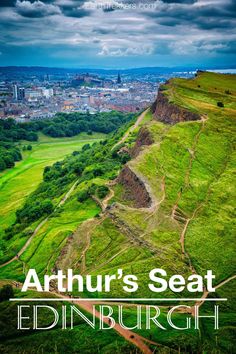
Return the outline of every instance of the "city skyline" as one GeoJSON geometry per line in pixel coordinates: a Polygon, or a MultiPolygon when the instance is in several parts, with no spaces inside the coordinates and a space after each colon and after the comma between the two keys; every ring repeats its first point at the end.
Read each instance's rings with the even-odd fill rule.
{"type": "Polygon", "coordinates": [[[10,65],[79,68],[117,68],[122,69],[136,67],[164,67],[193,66],[231,67],[235,62],[235,43],[236,35],[234,29],[236,25],[235,14],[235,3],[231,0],[187,0],[129,1],[104,0],[94,1],[71,0],[23,1],[3,0],[0,5],[0,66],[10,65]]]}

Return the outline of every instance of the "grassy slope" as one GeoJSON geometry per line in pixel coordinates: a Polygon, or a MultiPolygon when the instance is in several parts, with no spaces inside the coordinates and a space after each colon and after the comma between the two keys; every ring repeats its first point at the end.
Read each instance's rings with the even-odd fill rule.
{"type": "MultiPolygon", "coordinates": [[[[171,100],[189,109],[194,110],[207,117],[206,121],[180,123],[173,126],[167,126],[156,121],[149,122],[147,126],[154,138],[155,142],[152,146],[146,147],[136,159],[129,162],[131,168],[141,174],[146,181],[150,185],[157,200],[161,200],[163,193],[161,186],[161,182],[165,176],[165,198],[158,210],[149,217],[145,212],[125,207],[118,207],[112,212],[124,224],[128,225],[131,232],[155,246],[159,253],[155,254],[146,248],[130,242],[128,235],[113,222],[107,221],[92,233],[91,246],[87,253],[87,273],[105,273],[114,272],[118,268],[122,268],[125,272],[138,275],[139,281],[139,290],[134,294],[138,297],[144,296],[149,297],[156,295],[147,290],[148,272],[155,267],[163,268],[170,274],[177,273],[186,276],[191,274],[187,257],[183,259],[179,239],[185,225],[171,218],[171,214],[176,201],[182,215],[186,219],[191,218],[185,237],[185,247],[197,272],[204,275],[207,269],[212,269],[216,277],[216,284],[235,273],[235,263],[231,261],[236,257],[234,244],[233,201],[235,194],[235,182],[233,174],[233,166],[235,166],[235,156],[233,152],[233,133],[235,128],[236,108],[236,85],[234,76],[205,73],[193,80],[173,79],[166,92],[171,100]],[[226,108],[217,108],[217,101],[223,101],[226,108]],[[112,240],[115,234],[118,244],[112,240]],[[226,94],[224,90],[230,90],[231,94],[226,94]]],[[[224,319],[219,337],[219,344],[224,352],[226,351],[224,335],[229,322],[224,319]]],[[[116,186],[114,199],[121,203],[125,193],[122,186],[116,186]]],[[[210,326],[204,329],[209,332],[208,344],[204,344],[208,349],[215,345],[213,330],[210,326]]],[[[170,339],[163,339],[163,342],[182,343],[183,347],[186,340],[179,334],[170,339]]],[[[118,285],[110,295],[125,296],[118,285]]],[[[224,291],[229,285],[219,289],[218,296],[225,296],[224,291]]],[[[157,296],[176,296],[170,292],[166,292],[157,296]]],[[[195,340],[191,344],[197,346],[198,336],[195,332],[195,340]]],[[[124,196],[124,205],[132,206],[132,200],[129,204],[124,196]]],[[[188,292],[179,295],[188,296],[188,292]]],[[[221,316],[233,316],[226,313],[221,316]]],[[[227,311],[233,311],[231,306],[227,311]]],[[[205,311],[209,309],[204,305],[205,311]]]]}
{"type": "MultiPolygon", "coordinates": [[[[234,247],[232,247],[234,240],[233,232],[234,228],[233,217],[233,201],[236,192],[233,171],[236,159],[233,149],[233,134],[235,130],[236,106],[236,90],[235,77],[228,75],[219,75],[207,73],[194,80],[173,80],[168,92],[178,102],[185,102],[186,97],[194,97],[194,106],[200,113],[208,116],[208,120],[204,122],[198,122],[180,123],[170,128],[168,132],[164,137],[160,145],[154,144],[130,164],[139,172],[143,174],[150,184],[156,196],[160,199],[160,186],[157,182],[164,174],[166,187],[166,198],[159,212],[169,216],[178,197],[178,193],[182,191],[178,205],[185,217],[190,218],[196,213],[187,230],[186,239],[186,247],[198,272],[203,274],[208,269],[212,269],[216,275],[217,283],[235,273],[235,264],[230,260],[236,257],[234,247]],[[221,109],[216,106],[217,99],[224,102],[226,106],[232,108],[221,109]],[[205,105],[208,95],[211,106],[206,109],[205,105]],[[218,98],[212,103],[215,91],[217,91],[218,98]],[[196,92],[198,85],[201,85],[200,93],[196,92]],[[225,94],[226,89],[230,90],[230,95],[225,94]],[[202,96],[205,100],[202,106],[202,96]],[[218,252],[223,248],[225,252],[218,252]]],[[[168,233],[168,227],[165,228],[168,233]]]]}
{"type": "Polygon", "coordinates": [[[35,190],[38,185],[41,181],[44,167],[64,158],[67,155],[81,148],[84,144],[99,140],[105,136],[102,134],[95,133],[91,136],[83,133],[75,137],[69,138],[54,138],[48,137],[42,134],[39,134],[39,141],[32,143],[33,149],[31,152],[23,152],[23,160],[17,163],[15,167],[0,174],[0,194],[1,192],[0,205],[1,214],[0,221],[0,239],[4,229],[11,225],[15,219],[15,211],[21,206],[28,195],[35,190]]]}

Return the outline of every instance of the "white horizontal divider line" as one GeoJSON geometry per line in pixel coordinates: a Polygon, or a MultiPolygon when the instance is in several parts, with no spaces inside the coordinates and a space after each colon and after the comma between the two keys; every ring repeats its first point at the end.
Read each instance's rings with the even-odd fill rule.
{"type": "Polygon", "coordinates": [[[200,298],[132,298],[134,299],[128,298],[10,298],[9,301],[61,301],[80,301],[105,302],[120,302],[125,301],[129,302],[146,301],[152,301],[150,302],[159,301],[210,301],[227,301],[227,298],[208,298],[204,299],[200,298]]]}

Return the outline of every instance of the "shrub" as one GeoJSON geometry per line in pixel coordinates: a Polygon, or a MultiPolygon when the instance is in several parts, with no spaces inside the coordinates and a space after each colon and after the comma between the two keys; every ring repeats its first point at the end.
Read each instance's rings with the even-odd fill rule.
{"type": "Polygon", "coordinates": [[[6,165],[3,159],[1,157],[0,160],[0,171],[2,171],[6,169],[6,165]]]}
{"type": "Polygon", "coordinates": [[[84,190],[79,191],[77,195],[77,200],[81,203],[86,200],[90,197],[88,190],[84,189],[84,190]]]}
{"type": "Polygon", "coordinates": [[[14,296],[14,294],[13,289],[11,285],[4,285],[0,290],[0,302],[8,300],[14,296]]]}
{"type": "Polygon", "coordinates": [[[107,186],[103,185],[99,186],[98,186],[97,190],[97,194],[100,199],[101,199],[105,198],[109,191],[109,188],[107,186]]]}
{"type": "Polygon", "coordinates": [[[217,106],[220,107],[224,107],[224,106],[223,102],[219,101],[218,103],[217,101],[217,106]]]}

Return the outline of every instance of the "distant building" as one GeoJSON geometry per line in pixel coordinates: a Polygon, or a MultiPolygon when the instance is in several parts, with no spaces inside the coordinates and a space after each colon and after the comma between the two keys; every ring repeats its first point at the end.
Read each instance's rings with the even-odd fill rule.
{"type": "Polygon", "coordinates": [[[120,71],[118,74],[117,80],[117,84],[121,84],[122,80],[121,79],[120,71]]]}
{"type": "Polygon", "coordinates": [[[51,88],[47,89],[43,89],[42,92],[43,96],[47,98],[49,98],[53,96],[53,89],[51,88]]]}
{"type": "Polygon", "coordinates": [[[18,87],[19,86],[15,85],[13,87],[13,96],[14,100],[18,100],[18,87]]]}
{"type": "Polygon", "coordinates": [[[23,87],[19,87],[16,85],[14,85],[13,88],[13,96],[14,100],[19,101],[19,100],[23,100],[25,97],[25,89],[23,87]]]}
{"type": "Polygon", "coordinates": [[[18,91],[18,100],[24,100],[25,98],[25,89],[23,88],[19,88],[18,91]]]}
{"type": "Polygon", "coordinates": [[[29,101],[36,100],[41,97],[42,97],[42,91],[40,90],[27,89],[25,93],[26,100],[27,98],[29,101]]]}

